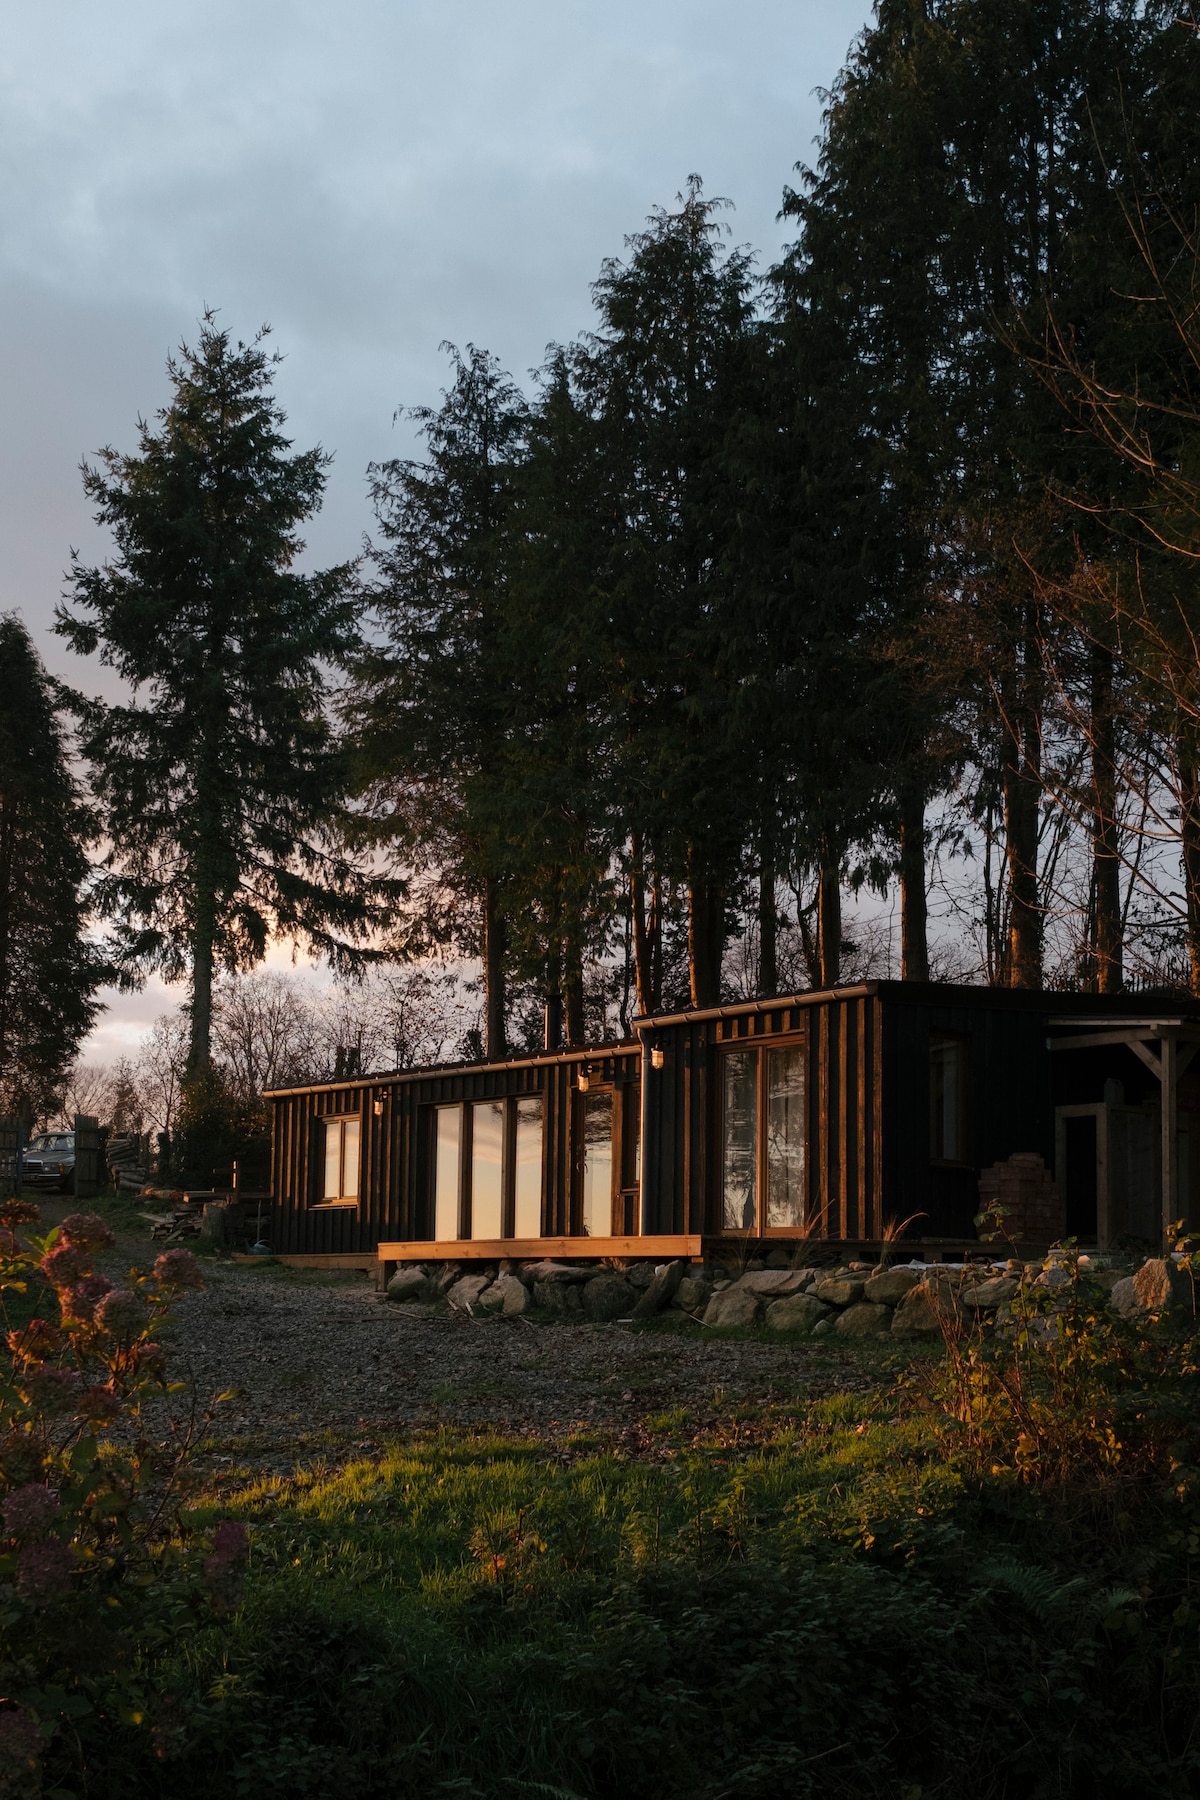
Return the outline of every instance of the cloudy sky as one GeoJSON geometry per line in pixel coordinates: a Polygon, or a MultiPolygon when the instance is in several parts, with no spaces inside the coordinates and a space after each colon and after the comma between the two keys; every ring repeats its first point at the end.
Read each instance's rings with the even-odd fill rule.
{"type": "MultiPolygon", "coordinates": [[[[670,202],[691,171],[736,203],[732,229],[768,263],[787,236],[775,216],[795,162],[812,158],[821,100],[868,12],[854,0],[262,0],[0,0],[0,609],[22,613],[50,666],[86,688],[97,678],[48,632],[70,547],[103,553],[80,491],[78,461],[105,443],[133,448],[136,416],[165,401],[164,358],[210,304],[239,336],[268,321],[286,358],[277,386],[298,445],[320,442],[336,456],[324,510],[309,532],[310,556],[330,563],[354,554],[371,522],[363,482],[367,461],[409,448],[396,408],[435,400],[445,375],[440,340],[484,344],[519,375],[589,323],[589,281],[656,204],[670,202]]],[[[162,1009],[153,993],[110,1018],[110,1031],[162,1009]]]]}

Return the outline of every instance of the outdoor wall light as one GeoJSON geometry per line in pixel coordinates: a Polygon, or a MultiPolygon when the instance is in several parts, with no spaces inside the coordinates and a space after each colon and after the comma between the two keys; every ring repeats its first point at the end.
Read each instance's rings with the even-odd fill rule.
{"type": "Polygon", "coordinates": [[[374,1099],[373,1105],[373,1109],[375,1117],[382,1117],[384,1110],[384,1101],[382,1097],[374,1099]]]}
{"type": "Polygon", "coordinates": [[[661,1047],[656,1046],[651,1049],[650,1055],[651,1065],[653,1069],[660,1070],[665,1066],[665,1049],[661,1047]]]}
{"type": "Polygon", "coordinates": [[[590,1075],[586,1068],[581,1067],[578,1072],[577,1081],[578,1089],[582,1092],[588,1091],[590,1084],[590,1075]]]}

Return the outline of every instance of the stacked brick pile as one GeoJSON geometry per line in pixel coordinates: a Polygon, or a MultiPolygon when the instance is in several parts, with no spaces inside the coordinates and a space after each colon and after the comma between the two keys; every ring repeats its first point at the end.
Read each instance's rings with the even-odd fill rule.
{"type": "Polygon", "coordinates": [[[1057,1242],[1065,1231],[1065,1211],[1056,1186],[1040,1155],[1029,1152],[1018,1153],[982,1172],[979,1182],[981,1212],[997,1203],[1008,1214],[1003,1220],[1004,1231],[1013,1239],[1044,1244],[1057,1242]]]}

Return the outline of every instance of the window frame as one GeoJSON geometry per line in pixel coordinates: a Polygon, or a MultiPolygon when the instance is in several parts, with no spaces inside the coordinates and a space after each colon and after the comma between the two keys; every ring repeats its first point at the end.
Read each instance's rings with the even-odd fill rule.
{"type": "Polygon", "coordinates": [[[484,1243],[515,1241],[516,1161],[519,1103],[535,1100],[540,1106],[541,1128],[539,1236],[545,1236],[547,1095],[541,1089],[515,1094],[467,1096],[455,1101],[435,1102],[428,1105],[428,1229],[430,1242],[484,1243]],[[503,1110],[501,1150],[501,1232],[499,1238],[473,1238],[474,1107],[483,1105],[499,1105],[503,1110]],[[459,1115],[458,1170],[458,1236],[453,1239],[436,1239],[437,1199],[437,1122],[440,1112],[454,1110],[459,1115]]]}
{"type": "Polygon", "coordinates": [[[972,1168],[969,1091],[971,1056],[971,1039],[966,1033],[950,1030],[931,1030],[929,1034],[927,1061],[928,1100],[927,1119],[927,1145],[929,1166],[934,1168],[963,1169],[972,1168]],[[935,1050],[953,1044],[960,1053],[957,1126],[960,1154],[956,1159],[935,1155],[934,1111],[935,1101],[933,1074],[935,1050]]]}
{"type": "Polygon", "coordinates": [[[812,1062],[808,1031],[802,1027],[785,1032],[730,1038],[713,1045],[717,1060],[715,1149],[711,1161],[714,1177],[713,1211],[716,1233],[722,1237],[750,1241],[771,1237],[788,1239],[812,1230],[814,1208],[812,1204],[811,1123],[812,1062]],[[801,1053],[804,1078],[804,1183],[801,1223],[772,1226],[765,1221],[768,1195],[769,1135],[763,1124],[769,1116],[769,1054],[777,1050],[797,1050],[801,1053]],[[726,1088],[724,1060],[728,1054],[755,1052],[755,1226],[737,1227],[725,1225],[724,1159],[725,1145],[726,1088]]]}
{"type": "Polygon", "coordinates": [[[314,1158],[314,1187],[316,1191],[310,1210],[358,1209],[361,1205],[364,1140],[363,1123],[364,1111],[320,1114],[315,1122],[319,1128],[317,1153],[314,1158]],[[339,1133],[339,1187],[344,1188],[346,1160],[346,1127],[351,1124],[357,1126],[358,1144],[358,1168],[356,1193],[349,1195],[340,1192],[336,1197],[324,1194],[325,1172],[327,1164],[327,1135],[331,1127],[336,1127],[339,1133]]]}

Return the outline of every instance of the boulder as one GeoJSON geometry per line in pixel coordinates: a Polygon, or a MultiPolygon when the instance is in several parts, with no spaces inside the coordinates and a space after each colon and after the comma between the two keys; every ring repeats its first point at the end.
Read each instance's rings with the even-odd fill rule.
{"type": "Polygon", "coordinates": [[[995,1276],[978,1283],[975,1287],[963,1289],[962,1303],[978,1310],[990,1310],[1009,1303],[1017,1292],[1020,1284],[1016,1278],[1005,1276],[995,1276]]]}
{"type": "Polygon", "coordinates": [[[529,1290],[514,1274],[503,1274],[479,1296],[478,1306],[485,1311],[499,1312],[505,1315],[515,1315],[523,1313],[529,1304],[529,1290]]]}
{"type": "Polygon", "coordinates": [[[711,1281],[703,1275],[683,1277],[676,1292],[674,1304],[687,1313],[692,1314],[703,1311],[712,1295],[713,1289],[711,1281]]]}
{"type": "Polygon", "coordinates": [[[944,1309],[938,1307],[934,1288],[923,1283],[910,1291],[892,1315],[891,1331],[895,1336],[906,1338],[936,1338],[942,1335],[942,1318],[944,1309]]]}
{"type": "Polygon", "coordinates": [[[897,1306],[912,1288],[918,1285],[921,1278],[918,1271],[902,1267],[877,1271],[868,1278],[864,1286],[863,1297],[868,1303],[897,1306]]]}
{"type": "Polygon", "coordinates": [[[645,1319],[656,1315],[669,1305],[674,1298],[684,1274],[686,1265],[681,1261],[676,1261],[660,1268],[632,1310],[632,1318],[645,1319]]]}
{"type": "Polygon", "coordinates": [[[656,1265],[648,1262],[640,1262],[629,1266],[624,1271],[625,1278],[636,1288],[640,1291],[649,1287],[654,1279],[656,1272],[656,1265]]]}
{"type": "Polygon", "coordinates": [[[401,1267],[390,1279],[385,1290],[386,1298],[392,1301],[414,1301],[423,1300],[430,1296],[431,1285],[426,1271],[418,1265],[401,1267]]]}
{"type": "Polygon", "coordinates": [[[856,1303],[862,1298],[865,1282],[861,1276],[852,1276],[839,1274],[818,1280],[814,1285],[813,1290],[817,1298],[832,1306],[846,1307],[856,1303]]]}
{"type": "Polygon", "coordinates": [[[820,1321],[831,1316],[830,1309],[813,1295],[805,1294],[794,1294],[770,1301],[766,1311],[766,1325],[773,1331],[803,1336],[810,1335],[820,1321]]]}
{"type": "Polygon", "coordinates": [[[464,1272],[461,1264],[455,1263],[448,1263],[441,1266],[436,1276],[432,1278],[435,1291],[437,1295],[442,1296],[446,1295],[448,1291],[462,1276],[464,1272]]]}
{"type": "Polygon", "coordinates": [[[1110,1293],[1110,1303],[1119,1314],[1126,1317],[1139,1309],[1140,1304],[1133,1276],[1126,1276],[1115,1282],[1110,1293]]]}
{"type": "Polygon", "coordinates": [[[1195,1290],[1190,1270],[1171,1259],[1155,1258],[1146,1262],[1132,1277],[1138,1305],[1142,1309],[1153,1312],[1172,1310],[1193,1314],[1195,1310],[1195,1290]]]}
{"type": "Polygon", "coordinates": [[[459,1278],[449,1289],[446,1296],[452,1306],[464,1309],[475,1304],[483,1293],[492,1283],[489,1275],[467,1275],[459,1278]]]}
{"type": "Polygon", "coordinates": [[[777,1297],[798,1293],[807,1285],[807,1273],[786,1268],[749,1272],[738,1279],[737,1286],[764,1296],[777,1297]]]}
{"type": "Polygon", "coordinates": [[[1070,1272],[1057,1263],[1043,1269],[1036,1278],[1035,1285],[1046,1288],[1055,1289],[1069,1285],[1071,1280],[1070,1272]]]}
{"type": "Polygon", "coordinates": [[[754,1324],[758,1319],[761,1303],[760,1297],[753,1291],[737,1286],[731,1286],[712,1297],[704,1314],[703,1321],[706,1326],[745,1326],[754,1324]]]}
{"type": "Polygon", "coordinates": [[[598,1271],[595,1265],[588,1266],[568,1265],[547,1261],[525,1265],[522,1273],[526,1281],[536,1284],[556,1281],[565,1282],[585,1283],[594,1278],[598,1271]]]}
{"type": "Polygon", "coordinates": [[[533,1291],[535,1303],[546,1311],[569,1317],[583,1317],[582,1287],[577,1283],[552,1279],[536,1282],[533,1291]]]}
{"type": "Polygon", "coordinates": [[[848,1307],[834,1319],[833,1328],[836,1334],[851,1337],[868,1337],[892,1332],[893,1310],[885,1305],[862,1301],[848,1307]]]}
{"type": "Polygon", "coordinates": [[[637,1299],[636,1289],[617,1271],[606,1271],[597,1275],[582,1288],[583,1307],[589,1317],[598,1323],[632,1315],[637,1299]]]}
{"type": "Polygon", "coordinates": [[[790,1257],[788,1251],[781,1246],[777,1246],[768,1253],[766,1260],[768,1269],[786,1269],[790,1267],[790,1257]]]}

